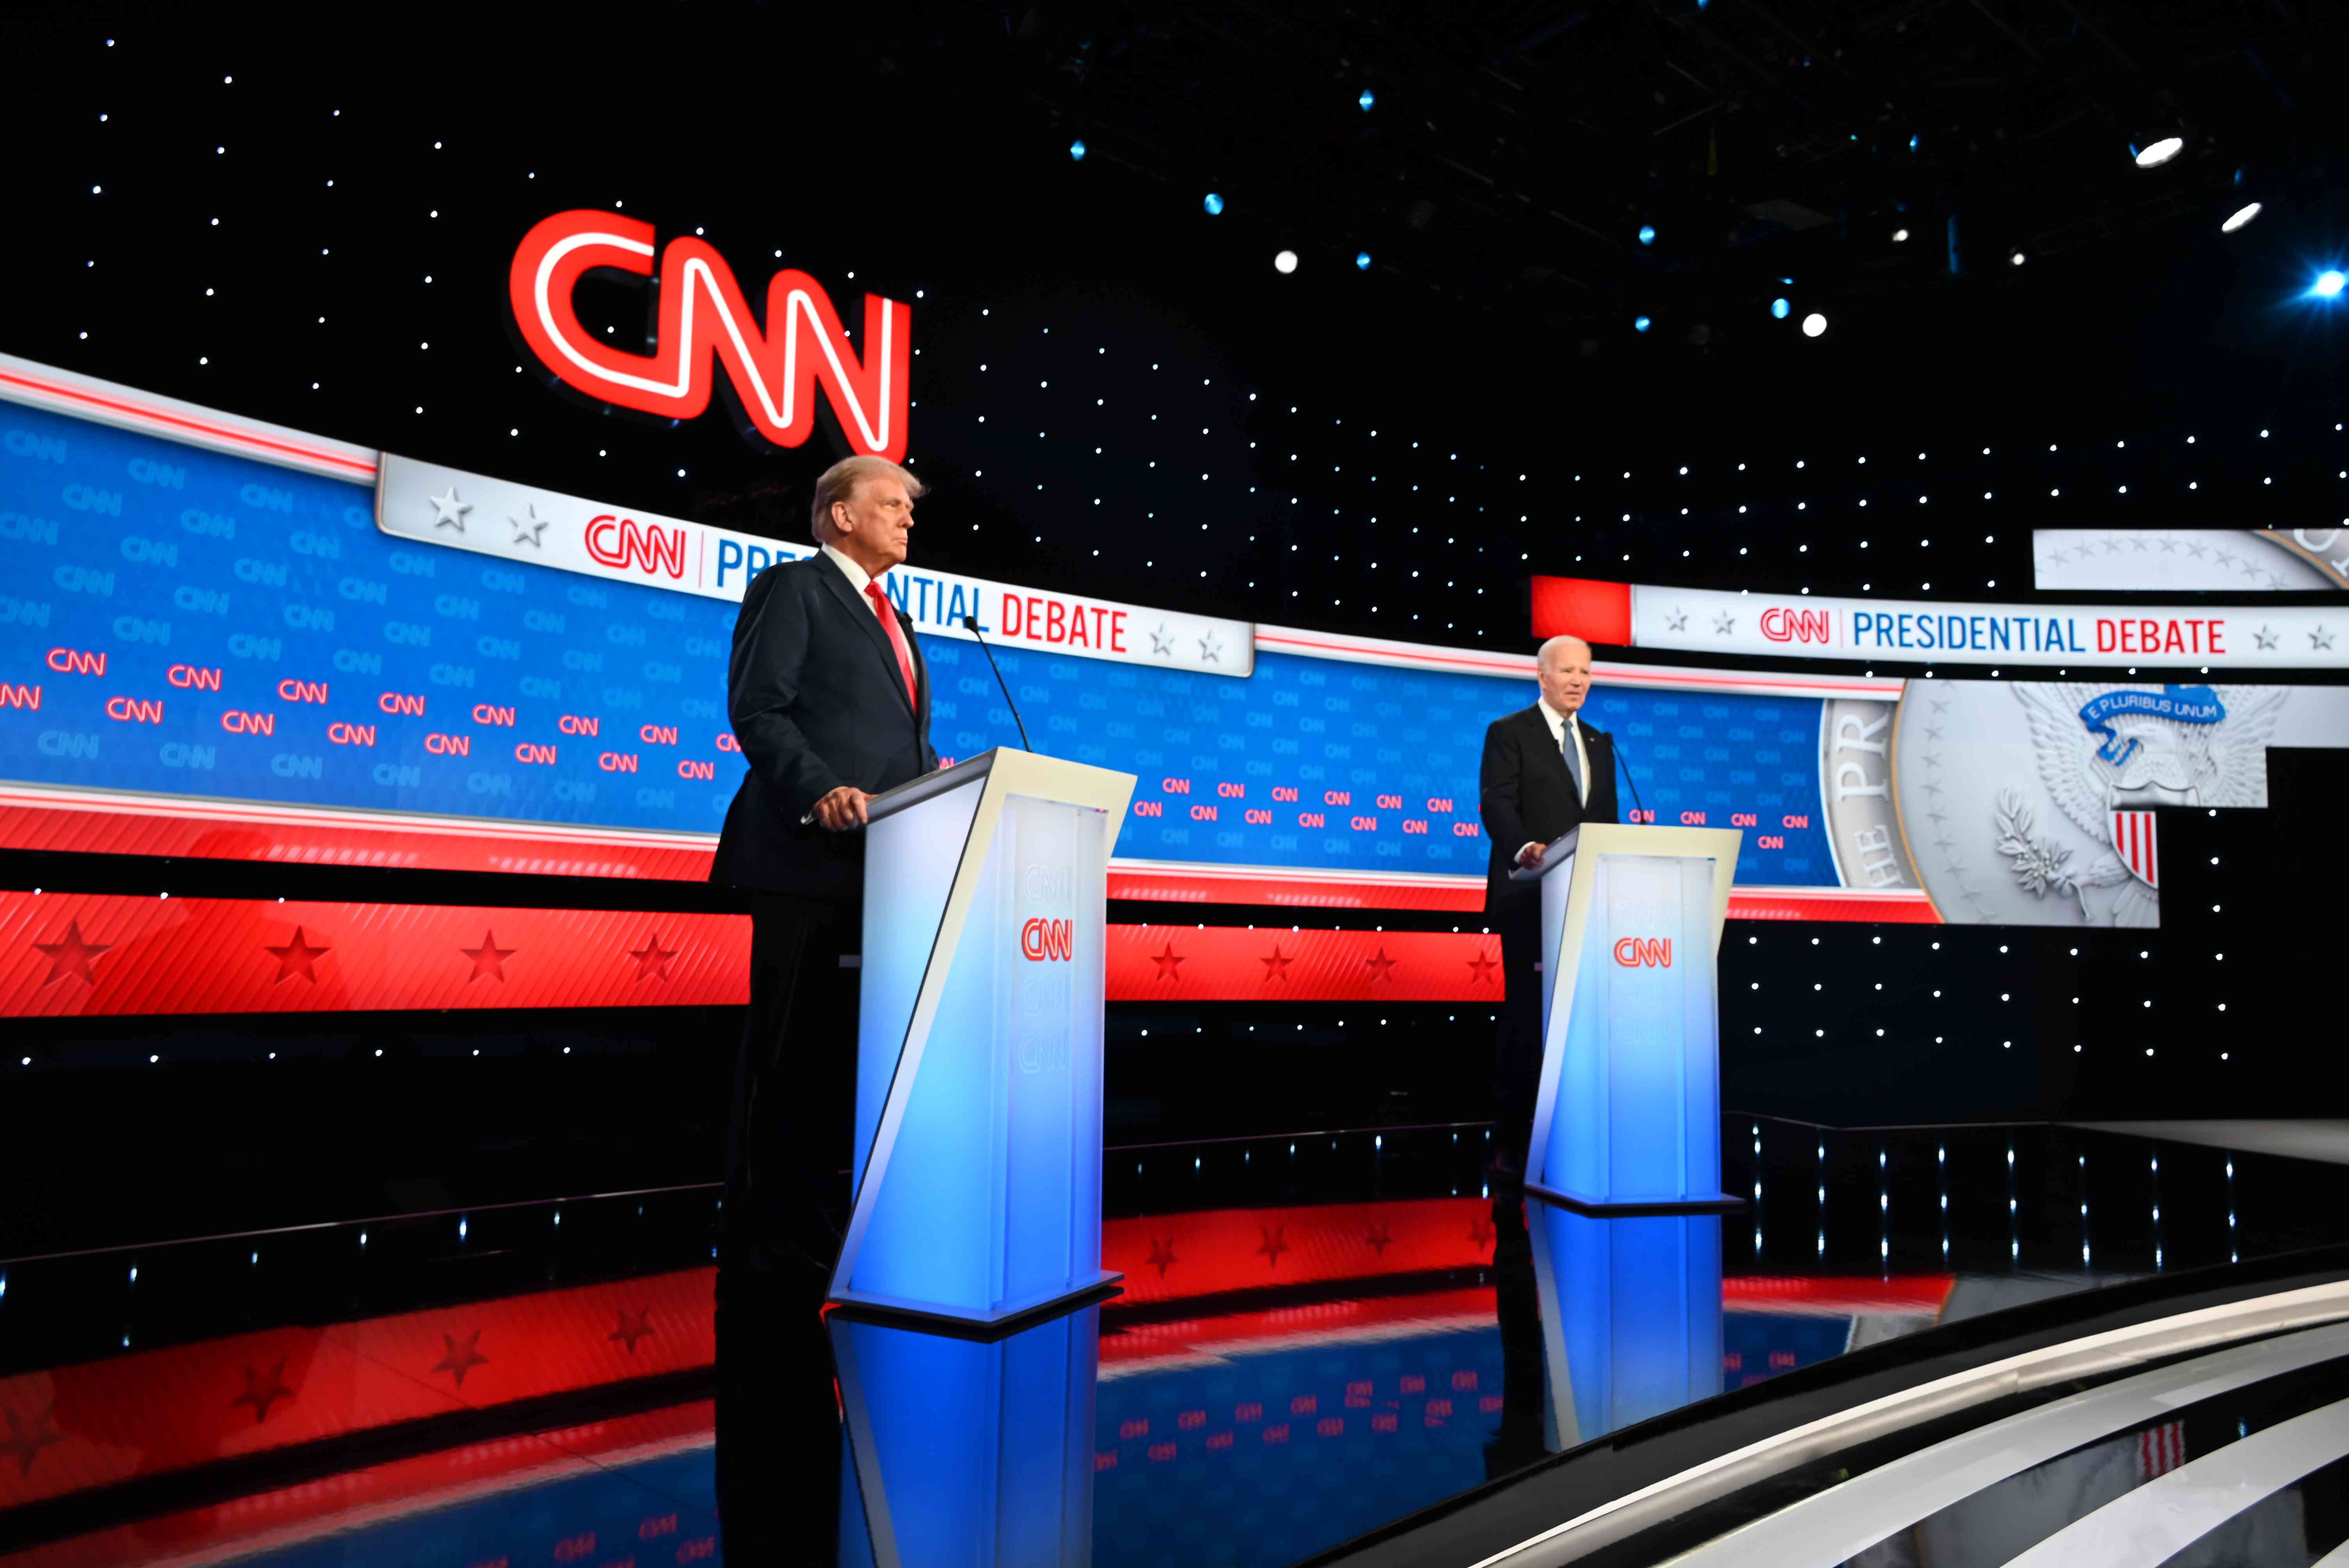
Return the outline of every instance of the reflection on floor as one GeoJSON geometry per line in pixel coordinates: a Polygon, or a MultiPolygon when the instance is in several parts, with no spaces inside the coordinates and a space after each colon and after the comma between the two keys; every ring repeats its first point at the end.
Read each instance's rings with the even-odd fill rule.
{"type": "MultiPolygon", "coordinates": [[[[617,1277],[422,1305],[319,1328],[270,1326],[41,1367],[19,1340],[0,1389],[0,1565],[16,1568],[212,1563],[476,1564],[823,1561],[1286,1564],[1625,1426],[1894,1336],[2152,1269],[2227,1261],[2250,1235],[2314,1240],[2340,1211],[2238,1213],[2234,1159],[2189,1149],[2173,1155],[2167,1217],[2158,1187],[2143,1215],[2085,1215],[2092,1168],[2159,1181],[2161,1149],[2064,1130],[1929,1130],[1860,1137],[1740,1121],[1727,1140],[1763,1194],[1759,1215],[1601,1221],[1485,1198],[1474,1184],[1481,1150],[1449,1133],[1418,1155],[1363,1134],[1371,1179],[1347,1176],[1348,1146],[1330,1137],[1327,1168],[1300,1179],[1294,1147],[1152,1151],[1160,1174],[1136,1167],[1104,1237],[1127,1294],[993,1346],[793,1311],[705,1265],[633,1274],[615,1253],[617,1277]],[[1216,1202],[1148,1210],[1135,1184],[1161,1179],[1216,1202]]],[[[2157,1479],[2220,1452],[2227,1420],[2244,1437],[2328,1408],[2307,1378],[2292,1411],[2271,1399],[2117,1429],[2005,1485],[2068,1517],[2119,1493],[2101,1475],[2157,1479]]],[[[2265,1157],[2241,1172],[2262,1203],[2311,1186],[2265,1157]]],[[[17,1268],[0,1313],[49,1276],[17,1268]]]]}

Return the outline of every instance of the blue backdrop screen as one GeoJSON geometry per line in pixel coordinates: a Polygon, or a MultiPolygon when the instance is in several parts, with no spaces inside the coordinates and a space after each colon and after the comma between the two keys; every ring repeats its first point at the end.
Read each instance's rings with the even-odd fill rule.
{"type": "MultiPolygon", "coordinates": [[[[733,603],[395,540],[376,530],[370,490],[25,407],[0,408],[0,775],[52,786],[505,820],[715,833],[743,768],[724,719],[733,603]]],[[[1477,766],[1485,724],[1533,699],[1529,682],[1258,653],[1253,676],[1239,680],[1005,648],[998,655],[1040,749],[1134,773],[1141,781],[1116,852],[1133,859],[1331,870],[1482,873],[1487,848],[1477,829],[1477,766]]],[[[1834,884],[1820,812],[1816,700],[1599,689],[1590,700],[1594,722],[1618,734],[1656,820],[1755,827],[1740,870],[1746,883],[1834,884]]],[[[935,686],[933,739],[947,757],[1019,743],[1009,714],[975,645],[925,636],[935,686]]]]}

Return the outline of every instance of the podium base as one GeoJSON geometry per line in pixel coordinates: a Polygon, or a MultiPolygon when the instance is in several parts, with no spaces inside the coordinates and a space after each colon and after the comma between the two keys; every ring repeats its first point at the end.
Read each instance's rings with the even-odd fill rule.
{"type": "Polygon", "coordinates": [[[1601,1199],[1527,1181],[1523,1189],[1527,1196],[1584,1215],[1601,1218],[1629,1218],[1651,1216],[1728,1214],[1746,1208],[1745,1199],[1723,1193],[1645,1199],[1601,1199]]]}
{"type": "Polygon", "coordinates": [[[833,1315],[910,1328],[949,1336],[988,1342],[1008,1337],[1048,1320],[1122,1294],[1123,1273],[1103,1271],[1090,1282],[1048,1296],[1010,1303],[990,1313],[972,1313],[943,1304],[847,1291],[833,1294],[828,1300],[833,1315]]]}

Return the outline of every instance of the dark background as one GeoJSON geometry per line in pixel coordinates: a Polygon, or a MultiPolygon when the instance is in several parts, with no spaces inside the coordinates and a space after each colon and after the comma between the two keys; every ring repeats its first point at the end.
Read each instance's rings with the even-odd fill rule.
{"type": "MultiPolygon", "coordinates": [[[[1525,651],[1531,572],[1855,593],[2029,598],[2033,526],[2325,526],[2349,510],[2338,314],[2304,292],[2344,251],[2338,7],[1678,2],[1604,6],[857,7],[678,5],[532,16],[431,5],[326,21],[318,11],[21,5],[6,16],[11,200],[0,350],[290,426],[631,506],[797,537],[827,446],[755,450],[717,413],[681,428],[595,411],[551,392],[505,325],[505,267],[523,232],[553,211],[617,207],[668,235],[702,229],[753,294],[783,263],[812,273],[849,316],[867,286],[914,305],[913,468],[930,483],[914,547],[927,567],[1308,627],[1525,651]],[[2127,150],[2167,129],[2189,138],[2174,164],[2141,171],[2127,150]],[[2219,222],[2253,198],[2267,210],[2233,236],[2219,222]]],[[[716,1176],[736,1021],[716,1012],[636,1011],[12,1024],[0,1117],[15,1190],[0,1252],[716,1176]]],[[[1724,1071],[1731,1107],[1834,1123],[2333,1110],[2340,1029],[2324,985],[2332,761],[2275,753],[2270,811],[2165,820],[2165,929],[2157,934],[1737,923],[1724,946],[1724,1071]]],[[[1489,1015],[1227,1004],[1183,1015],[1112,1008],[1111,1141],[1486,1117],[1489,1015]]],[[[556,906],[612,895],[545,881],[0,856],[9,884],[556,906]]],[[[647,295],[589,287],[582,319],[641,335],[647,295]]],[[[730,907],[723,892],[676,889],[681,907],[730,907]]],[[[1456,921],[1382,911],[1390,929],[1456,921]]]]}

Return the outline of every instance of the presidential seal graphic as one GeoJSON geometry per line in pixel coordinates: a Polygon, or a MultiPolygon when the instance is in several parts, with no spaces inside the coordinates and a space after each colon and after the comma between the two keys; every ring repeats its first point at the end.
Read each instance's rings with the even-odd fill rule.
{"type": "Polygon", "coordinates": [[[2266,803],[2266,750],[2300,687],[2202,686],[2120,686],[2084,683],[1925,682],[1912,683],[1906,698],[1898,771],[1902,825],[1920,878],[1945,921],[2146,928],[2158,925],[2161,858],[2156,807],[2263,807],[2266,803]]]}

